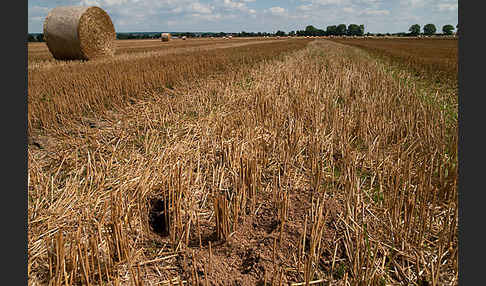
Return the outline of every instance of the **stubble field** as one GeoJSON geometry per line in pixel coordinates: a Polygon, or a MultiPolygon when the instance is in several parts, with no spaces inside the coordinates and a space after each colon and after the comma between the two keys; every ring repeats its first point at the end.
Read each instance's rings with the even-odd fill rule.
{"type": "Polygon", "coordinates": [[[437,82],[431,78],[417,75],[415,61],[327,40],[299,39],[264,40],[263,39],[173,41],[166,45],[157,41],[119,41],[115,58],[89,62],[58,62],[50,58],[46,48],[39,44],[29,45],[28,88],[28,276],[30,285],[304,285],[390,285],[457,285],[457,83],[452,81],[437,82]]]}

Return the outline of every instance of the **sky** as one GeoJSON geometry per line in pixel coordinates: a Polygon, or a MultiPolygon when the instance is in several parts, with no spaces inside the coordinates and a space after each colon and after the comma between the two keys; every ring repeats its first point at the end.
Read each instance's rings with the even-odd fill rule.
{"type": "Polygon", "coordinates": [[[458,23],[458,0],[28,0],[28,33],[41,33],[45,18],[51,9],[60,6],[98,6],[107,12],[115,27],[116,32],[273,32],[280,30],[287,32],[294,30],[304,30],[307,25],[312,25],[317,28],[325,30],[327,26],[342,24],[364,24],[365,32],[376,33],[385,33],[408,32],[409,27],[414,24],[418,24],[422,27],[430,22],[437,27],[437,32],[441,32],[443,25],[450,24],[455,27],[458,23]]]}

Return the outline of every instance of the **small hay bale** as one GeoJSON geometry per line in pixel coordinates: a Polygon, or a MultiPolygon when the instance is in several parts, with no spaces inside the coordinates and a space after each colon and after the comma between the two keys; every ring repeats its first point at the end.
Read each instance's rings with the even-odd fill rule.
{"type": "Polygon", "coordinates": [[[171,34],[169,33],[162,33],[161,36],[161,41],[163,42],[167,42],[171,40],[171,34]]]}
{"type": "Polygon", "coordinates": [[[186,40],[186,38],[188,37],[184,36],[183,35],[182,40],[186,40]]]}
{"type": "Polygon", "coordinates": [[[64,60],[87,60],[101,57],[114,55],[116,34],[113,24],[109,16],[105,11],[98,7],[68,6],[60,6],[51,10],[45,20],[43,28],[44,38],[49,50],[55,59],[64,60]]]}

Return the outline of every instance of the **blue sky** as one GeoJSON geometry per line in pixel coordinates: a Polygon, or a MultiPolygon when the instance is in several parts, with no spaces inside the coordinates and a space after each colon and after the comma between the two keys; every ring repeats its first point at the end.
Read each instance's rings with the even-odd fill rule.
{"type": "Polygon", "coordinates": [[[458,22],[458,0],[28,0],[28,33],[41,33],[44,20],[50,10],[55,7],[75,5],[88,6],[98,6],[105,10],[110,16],[117,32],[165,31],[210,32],[238,32],[242,31],[253,32],[273,32],[277,30],[289,31],[305,29],[305,26],[310,25],[323,29],[330,25],[341,24],[365,24],[365,32],[382,33],[406,32],[412,24],[418,23],[422,27],[426,24],[431,23],[435,24],[439,33],[445,24],[451,24],[455,27],[458,22]]]}

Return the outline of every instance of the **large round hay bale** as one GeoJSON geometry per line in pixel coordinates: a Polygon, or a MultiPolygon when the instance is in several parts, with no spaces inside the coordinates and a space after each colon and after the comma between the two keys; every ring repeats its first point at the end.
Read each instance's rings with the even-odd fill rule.
{"type": "Polygon", "coordinates": [[[45,40],[49,50],[55,59],[66,60],[87,60],[100,57],[114,55],[116,34],[113,24],[109,16],[105,11],[98,7],[68,6],[60,6],[51,10],[45,20],[43,30],[45,40]]]}
{"type": "Polygon", "coordinates": [[[169,33],[162,33],[161,36],[161,40],[162,42],[166,42],[170,41],[171,37],[171,34],[169,33]]]}

